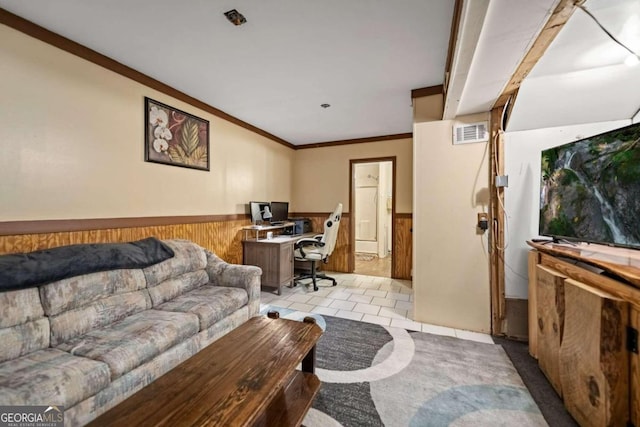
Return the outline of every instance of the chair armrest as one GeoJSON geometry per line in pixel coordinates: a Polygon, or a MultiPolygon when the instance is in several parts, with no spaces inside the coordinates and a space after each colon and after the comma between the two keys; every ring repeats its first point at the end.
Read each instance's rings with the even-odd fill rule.
{"type": "Polygon", "coordinates": [[[305,238],[298,240],[294,245],[296,249],[301,247],[310,246],[321,247],[325,246],[325,243],[319,241],[314,239],[315,238],[305,238]]]}
{"type": "Polygon", "coordinates": [[[258,314],[260,301],[260,290],[262,270],[256,266],[232,264],[226,262],[213,253],[205,249],[207,260],[206,271],[209,277],[209,283],[216,286],[241,288],[247,291],[248,296],[249,318],[258,314]]]}
{"type": "Polygon", "coordinates": [[[306,258],[306,253],[305,253],[303,248],[308,246],[321,247],[325,246],[325,243],[315,239],[316,238],[305,238],[298,240],[294,245],[294,250],[299,250],[302,257],[302,258],[306,258]]]}

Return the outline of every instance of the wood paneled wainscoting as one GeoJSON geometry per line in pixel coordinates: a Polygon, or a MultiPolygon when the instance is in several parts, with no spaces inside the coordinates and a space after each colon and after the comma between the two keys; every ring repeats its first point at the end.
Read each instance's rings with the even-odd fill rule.
{"type": "MultiPolygon", "coordinates": [[[[395,240],[393,243],[393,249],[394,261],[392,264],[392,278],[411,280],[412,265],[412,214],[396,214],[394,223],[395,231],[395,240]]],[[[350,217],[349,213],[343,213],[339,228],[336,246],[332,254],[329,258],[327,265],[322,267],[326,270],[341,272],[353,272],[354,266],[350,264],[350,217]]],[[[330,212],[325,213],[295,213],[291,216],[310,218],[313,232],[322,233],[324,226],[324,222],[330,214],[330,212]]]]}
{"type": "MultiPolygon", "coordinates": [[[[188,239],[212,251],[227,262],[242,264],[242,227],[251,224],[248,214],[230,215],[161,217],[61,220],[0,222],[0,254],[27,252],[72,244],[91,243],[124,242],[133,241],[153,236],[162,239],[188,239]]],[[[398,214],[395,219],[396,237],[393,247],[395,260],[391,277],[402,279],[411,279],[411,264],[412,250],[411,231],[412,222],[410,214],[398,214]]],[[[350,272],[349,258],[349,214],[345,213],[342,218],[335,249],[324,269],[341,272],[350,272]]],[[[292,215],[311,218],[313,232],[321,233],[329,213],[297,213],[292,215]]]]}
{"type": "MultiPolygon", "coordinates": [[[[343,213],[338,231],[338,235],[335,248],[326,265],[322,265],[322,270],[350,273],[349,264],[349,225],[350,218],[348,213],[343,213]]],[[[309,218],[311,222],[311,228],[314,233],[321,234],[324,229],[324,221],[328,218],[331,212],[325,213],[310,213],[294,214],[295,217],[302,217],[309,218]]]]}
{"type": "Polygon", "coordinates": [[[395,239],[393,246],[394,262],[392,266],[392,277],[402,279],[411,280],[412,276],[412,214],[396,213],[394,221],[395,239]]]}
{"type": "Polygon", "coordinates": [[[160,217],[66,220],[32,221],[0,222],[0,254],[27,252],[72,244],[134,241],[152,236],[161,239],[188,239],[212,251],[227,262],[242,264],[242,227],[251,223],[248,215],[235,215],[160,217]]]}

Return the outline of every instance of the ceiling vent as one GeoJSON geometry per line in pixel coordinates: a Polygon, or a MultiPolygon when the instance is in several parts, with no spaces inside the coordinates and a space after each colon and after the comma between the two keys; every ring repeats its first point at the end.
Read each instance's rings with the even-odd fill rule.
{"type": "Polygon", "coordinates": [[[456,125],[453,128],[453,144],[464,144],[469,143],[484,142],[488,141],[488,121],[475,123],[456,125]]]}
{"type": "Polygon", "coordinates": [[[239,12],[235,9],[230,10],[224,13],[224,14],[230,22],[237,26],[241,25],[247,22],[245,17],[239,12]]]}

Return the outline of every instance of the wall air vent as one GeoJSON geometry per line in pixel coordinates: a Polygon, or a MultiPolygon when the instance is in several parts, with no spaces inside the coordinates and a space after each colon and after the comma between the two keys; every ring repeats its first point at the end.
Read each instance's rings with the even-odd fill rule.
{"type": "Polygon", "coordinates": [[[453,145],[470,143],[483,142],[488,141],[488,121],[475,123],[454,125],[453,130],[453,145]]]}

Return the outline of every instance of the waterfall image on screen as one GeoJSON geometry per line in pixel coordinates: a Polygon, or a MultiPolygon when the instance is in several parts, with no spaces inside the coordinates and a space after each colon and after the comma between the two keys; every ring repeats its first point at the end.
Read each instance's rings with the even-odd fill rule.
{"type": "Polygon", "coordinates": [[[542,151],[540,205],[540,234],[568,239],[625,246],[640,247],[640,124],[636,124],[550,149],[542,151]]]}

